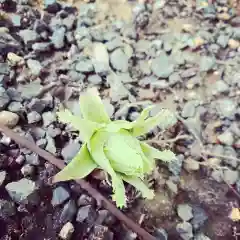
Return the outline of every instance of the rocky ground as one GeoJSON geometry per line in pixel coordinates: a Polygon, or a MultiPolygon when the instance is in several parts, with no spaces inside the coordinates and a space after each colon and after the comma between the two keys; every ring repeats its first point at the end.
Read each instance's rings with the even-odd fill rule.
{"type": "MultiPolygon", "coordinates": [[[[238,2],[224,0],[210,1],[201,0],[193,1],[155,0],[146,2],[106,1],[100,0],[88,2],[81,1],[69,3],[47,0],[32,4],[30,0],[0,0],[0,123],[9,126],[21,135],[68,163],[80,148],[81,142],[76,132],[57,121],[55,113],[62,105],[70,108],[75,114],[79,114],[78,96],[86,87],[97,86],[100,91],[107,109],[112,118],[135,120],[143,108],[152,103],[169,108],[178,114],[179,122],[168,131],[162,132],[157,128],[144,139],[161,148],[171,148],[177,155],[177,162],[171,165],[160,165],[149,178],[149,183],[156,189],[156,198],[150,201],[141,199],[133,190],[128,188],[128,207],[123,211],[138,222],[159,240],[174,239],[194,240],[237,239],[234,235],[240,228],[237,222],[230,218],[231,210],[239,206],[240,192],[239,166],[240,154],[240,18],[238,14],[238,2]]],[[[2,134],[0,140],[0,240],[55,239],[131,239],[137,237],[119,223],[110,212],[97,206],[96,202],[73,183],[50,185],[49,178],[57,172],[56,168],[25,148],[20,147],[8,137],[2,134]]],[[[105,183],[89,177],[89,181],[105,195],[109,197],[111,193],[110,187],[105,183]]]]}

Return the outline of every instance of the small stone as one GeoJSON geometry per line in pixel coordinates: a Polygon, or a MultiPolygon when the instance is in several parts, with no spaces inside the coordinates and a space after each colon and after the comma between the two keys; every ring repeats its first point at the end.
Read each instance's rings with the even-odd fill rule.
{"type": "Polygon", "coordinates": [[[188,172],[195,171],[199,170],[200,166],[199,162],[193,159],[189,158],[184,161],[184,166],[185,170],[190,171],[188,172]]]}
{"type": "Polygon", "coordinates": [[[23,178],[18,181],[14,182],[11,182],[6,185],[6,189],[8,193],[13,200],[14,201],[18,203],[20,203],[26,200],[36,189],[35,183],[29,179],[23,178]]]}
{"type": "Polygon", "coordinates": [[[24,163],[25,159],[23,155],[19,155],[16,159],[15,162],[20,165],[22,165],[24,163]]]}
{"type": "Polygon", "coordinates": [[[78,62],[75,67],[76,71],[84,73],[92,72],[94,69],[93,70],[93,65],[91,61],[89,60],[82,60],[78,62]]]}
{"type": "Polygon", "coordinates": [[[189,240],[193,238],[192,226],[191,224],[187,222],[185,222],[177,224],[176,229],[178,233],[179,233],[181,238],[184,240],[189,240]]]}
{"type": "Polygon", "coordinates": [[[28,112],[27,117],[28,123],[31,124],[39,122],[41,119],[41,115],[38,113],[34,111],[33,111],[29,113],[28,112]]]}
{"type": "Polygon", "coordinates": [[[211,239],[202,233],[198,233],[197,236],[196,234],[194,240],[211,240],[211,239]]]}
{"type": "Polygon", "coordinates": [[[220,20],[222,20],[226,21],[230,19],[231,19],[231,17],[228,13],[224,12],[225,13],[221,13],[217,14],[217,18],[220,20]]]}
{"type": "Polygon", "coordinates": [[[178,176],[180,174],[182,166],[183,160],[182,155],[178,155],[174,161],[170,161],[170,163],[168,165],[169,171],[175,175],[176,176],[178,176]]]}
{"type": "Polygon", "coordinates": [[[206,72],[210,70],[214,67],[216,63],[216,59],[213,57],[204,56],[202,57],[201,57],[199,65],[200,71],[206,71],[206,72]]]}
{"type": "Polygon", "coordinates": [[[71,200],[65,204],[63,208],[62,212],[60,216],[60,222],[64,224],[65,224],[65,223],[70,221],[71,222],[77,211],[77,207],[76,206],[75,201],[71,200]]]}
{"type": "Polygon", "coordinates": [[[38,41],[39,37],[39,36],[35,31],[27,29],[23,29],[25,30],[21,30],[20,29],[19,34],[23,41],[25,45],[29,46],[28,47],[32,45],[34,42],[38,41]]]}
{"type": "Polygon", "coordinates": [[[24,109],[23,105],[19,102],[16,102],[15,101],[11,102],[8,106],[8,110],[11,112],[16,113],[20,113],[24,111],[24,109]]]}
{"type": "Polygon", "coordinates": [[[36,145],[40,147],[41,148],[45,149],[45,148],[47,145],[47,140],[44,138],[37,140],[36,145]]]}
{"type": "Polygon", "coordinates": [[[168,88],[169,84],[165,79],[161,79],[163,80],[159,80],[150,84],[150,86],[154,89],[164,89],[168,88]]]}
{"type": "Polygon", "coordinates": [[[91,197],[85,194],[82,194],[79,198],[77,202],[77,204],[79,207],[82,206],[90,205],[94,203],[94,199],[91,197]]]}
{"type": "Polygon", "coordinates": [[[110,58],[110,62],[113,68],[118,71],[123,72],[127,72],[128,70],[128,58],[126,54],[119,48],[115,50],[111,53],[110,58]]]}
{"type": "Polygon", "coordinates": [[[123,44],[122,40],[119,38],[115,38],[111,40],[106,43],[106,44],[108,51],[112,51],[122,46],[123,44]]]}
{"type": "Polygon", "coordinates": [[[171,62],[170,58],[164,53],[160,53],[162,54],[158,57],[152,60],[151,67],[152,71],[157,77],[162,78],[168,78],[174,71],[174,66],[173,62],[171,62]]]}
{"type": "Polygon", "coordinates": [[[222,80],[217,80],[216,82],[211,85],[211,93],[214,95],[218,95],[216,94],[227,92],[229,91],[229,87],[228,84],[227,84],[222,80]]]}
{"type": "Polygon", "coordinates": [[[10,101],[10,97],[8,95],[6,91],[3,87],[0,87],[0,110],[4,110],[6,106],[7,106],[10,101]]]}
{"type": "Polygon", "coordinates": [[[56,14],[59,10],[60,12],[61,6],[56,0],[44,0],[44,9],[48,12],[54,14],[56,14]]]}
{"type": "Polygon", "coordinates": [[[7,60],[8,60],[11,66],[15,66],[20,65],[24,63],[24,61],[23,57],[21,57],[16,54],[12,52],[9,52],[7,56],[7,60]]]}
{"type": "Polygon", "coordinates": [[[176,195],[178,193],[178,189],[177,184],[176,185],[173,181],[169,180],[167,182],[166,180],[166,185],[170,191],[170,192],[172,195],[176,195]]]}
{"type": "Polygon", "coordinates": [[[67,200],[69,199],[70,195],[68,191],[64,188],[60,186],[54,189],[52,198],[51,203],[53,206],[54,207],[55,207],[63,203],[67,200]]]}
{"type": "Polygon", "coordinates": [[[191,207],[187,204],[179,204],[177,208],[177,212],[179,217],[184,221],[188,221],[193,218],[192,207],[191,207]]]}
{"type": "Polygon", "coordinates": [[[72,235],[74,231],[74,227],[72,223],[70,222],[69,222],[65,224],[62,228],[59,234],[59,237],[64,240],[70,240],[72,235]]]}
{"type": "Polygon", "coordinates": [[[36,60],[30,59],[27,60],[27,65],[30,70],[31,74],[35,76],[40,76],[41,72],[42,72],[43,68],[40,62],[36,60]]]}
{"type": "Polygon", "coordinates": [[[84,221],[85,221],[90,224],[92,224],[95,220],[97,216],[97,214],[95,210],[92,205],[86,205],[88,206],[84,206],[80,208],[79,209],[77,215],[76,221],[82,223],[84,221]]]}
{"type": "Polygon", "coordinates": [[[55,121],[56,121],[56,114],[53,112],[47,111],[49,112],[44,112],[42,115],[43,123],[44,127],[47,127],[55,121]]]}
{"type": "Polygon", "coordinates": [[[0,217],[4,219],[6,219],[15,215],[16,213],[16,208],[14,203],[6,200],[0,199],[0,217]]]}
{"type": "Polygon", "coordinates": [[[182,80],[179,74],[178,73],[174,73],[170,75],[169,78],[169,82],[172,87],[174,85],[181,82],[182,80]]]}
{"type": "Polygon", "coordinates": [[[228,46],[232,49],[236,49],[240,46],[240,42],[236,40],[232,39],[229,39],[228,44],[228,46]]]}
{"type": "Polygon", "coordinates": [[[65,35],[66,31],[64,27],[61,27],[61,28],[54,30],[53,34],[51,38],[51,40],[55,49],[59,49],[63,48],[65,43],[64,42],[65,35]]]}
{"type": "Polygon", "coordinates": [[[95,225],[93,228],[92,232],[89,237],[89,240],[113,240],[113,234],[109,229],[108,227],[100,225],[95,225]]]}
{"type": "Polygon", "coordinates": [[[236,103],[232,100],[228,98],[222,98],[216,101],[216,106],[218,113],[224,116],[225,117],[230,117],[235,113],[236,109],[236,103]]]}
{"type": "Polygon", "coordinates": [[[56,149],[55,142],[53,138],[49,136],[46,137],[47,141],[47,145],[45,149],[47,151],[53,154],[57,153],[56,152],[56,149]]]}
{"type": "Polygon", "coordinates": [[[40,163],[39,156],[35,153],[31,153],[33,154],[26,154],[25,156],[26,162],[32,165],[33,165],[37,166],[41,164],[40,163]]]}
{"type": "Polygon", "coordinates": [[[216,181],[220,183],[223,181],[223,171],[220,169],[214,169],[211,174],[211,177],[216,181]]]}
{"type": "Polygon", "coordinates": [[[35,127],[31,129],[31,133],[34,138],[34,139],[39,140],[45,137],[46,135],[46,131],[43,129],[39,127],[35,127]]]}
{"type": "Polygon", "coordinates": [[[29,164],[25,164],[21,169],[21,173],[22,173],[24,177],[31,176],[34,172],[34,167],[33,166],[29,164]]]}
{"type": "Polygon", "coordinates": [[[47,52],[50,51],[52,43],[42,42],[38,43],[34,43],[32,46],[32,49],[37,53],[47,52]]]}
{"type": "Polygon", "coordinates": [[[4,125],[8,127],[12,128],[16,126],[19,120],[19,116],[15,113],[14,113],[7,111],[1,111],[0,114],[0,124],[4,125]]]}
{"type": "Polygon", "coordinates": [[[48,127],[47,131],[48,135],[54,138],[57,136],[61,134],[61,129],[56,127],[52,124],[48,127]]]}
{"type": "Polygon", "coordinates": [[[88,78],[88,82],[94,84],[94,85],[98,85],[102,83],[102,78],[98,75],[94,74],[96,75],[90,75],[88,78]]]}
{"type": "Polygon", "coordinates": [[[40,114],[42,113],[46,106],[45,102],[41,99],[34,98],[32,99],[31,100],[28,105],[27,105],[30,110],[33,111],[34,111],[40,114]]]}
{"type": "Polygon", "coordinates": [[[227,35],[220,35],[217,40],[217,44],[223,48],[226,48],[227,44],[228,46],[229,36],[227,35]]]}
{"type": "Polygon", "coordinates": [[[158,228],[153,232],[153,236],[156,237],[156,240],[168,240],[168,235],[165,229],[162,228],[158,228]]]}
{"type": "Polygon", "coordinates": [[[183,108],[181,113],[182,117],[186,118],[190,118],[195,116],[196,110],[196,108],[198,105],[199,104],[198,101],[197,101],[191,100],[193,101],[189,101],[186,103],[185,104],[183,108]]]}
{"type": "Polygon", "coordinates": [[[218,136],[217,137],[217,138],[221,143],[226,145],[231,146],[233,145],[234,139],[233,135],[231,131],[225,131],[225,132],[221,134],[218,136]]]}
{"type": "Polygon", "coordinates": [[[61,153],[63,157],[65,162],[68,163],[74,158],[79,151],[81,146],[78,142],[70,142],[63,148],[61,153]]]}
{"type": "Polygon", "coordinates": [[[0,171],[0,187],[1,187],[5,180],[7,175],[6,171],[0,171]]]}
{"type": "Polygon", "coordinates": [[[229,184],[230,185],[231,185],[235,184],[238,179],[239,181],[239,175],[238,171],[227,169],[228,170],[224,170],[223,178],[225,182],[229,184]]]}
{"type": "Polygon", "coordinates": [[[21,27],[21,16],[16,14],[12,14],[10,15],[11,21],[14,27],[21,27]]]}
{"type": "Polygon", "coordinates": [[[43,87],[42,86],[40,82],[40,80],[37,80],[33,81],[27,84],[19,84],[17,89],[20,93],[21,91],[22,98],[27,99],[31,99],[38,96],[41,92],[43,87]]]}
{"type": "Polygon", "coordinates": [[[201,207],[194,205],[193,205],[192,209],[193,215],[193,219],[191,221],[192,227],[193,225],[194,230],[197,230],[201,228],[205,223],[208,219],[208,217],[206,213],[201,207]]]}
{"type": "Polygon", "coordinates": [[[188,69],[182,72],[181,75],[182,78],[189,78],[195,76],[197,72],[197,69],[195,68],[192,68],[188,69]]]}

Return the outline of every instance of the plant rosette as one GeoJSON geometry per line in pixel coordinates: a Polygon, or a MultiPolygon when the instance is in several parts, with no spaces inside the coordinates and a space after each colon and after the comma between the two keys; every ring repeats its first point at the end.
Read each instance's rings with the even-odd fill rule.
{"type": "Polygon", "coordinates": [[[154,196],[154,191],[148,188],[144,181],[144,177],[154,169],[156,158],[165,162],[173,161],[176,157],[172,151],[168,150],[161,151],[148,145],[137,138],[147,133],[155,127],[166,128],[175,124],[177,120],[174,114],[166,109],[161,109],[159,113],[154,116],[149,115],[154,106],[150,106],[144,109],[138,118],[133,122],[122,120],[111,121],[105,109],[98,92],[95,88],[91,88],[81,95],[79,100],[82,117],[76,116],[66,109],[57,113],[59,121],[70,125],[75,129],[79,131],[80,136],[83,141],[83,145],[78,153],[66,167],[54,176],[53,182],[64,181],[83,178],[90,174],[94,169],[101,169],[111,177],[111,184],[113,191],[112,199],[116,202],[117,207],[121,208],[126,206],[126,199],[124,181],[130,184],[140,191],[144,198],[152,199],[154,196]]]}

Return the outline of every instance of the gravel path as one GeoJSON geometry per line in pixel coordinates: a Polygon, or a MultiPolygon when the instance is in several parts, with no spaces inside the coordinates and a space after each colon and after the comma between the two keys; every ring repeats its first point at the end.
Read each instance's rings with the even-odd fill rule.
{"type": "MultiPolygon", "coordinates": [[[[54,0],[42,0],[40,5],[32,4],[30,0],[0,0],[0,124],[4,124],[22,136],[68,163],[80,149],[82,143],[77,132],[57,121],[55,113],[62,106],[68,107],[74,114],[79,115],[78,96],[89,86],[98,87],[109,115],[114,119],[135,120],[143,108],[153,103],[160,107],[169,108],[177,114],[179,121],[174,127],[164,132],[157,128],[144,138],[158,148],[170,148],[177,154],[177,161],[168,165],[159,164],[154,173],[149,176],[149,184],[155,188],[156,196],[152,201],[143,200],[133,189],[127,187],[128,205],[124,212],[150,232],[160,240],[175,239],[192,240],[216,240],[237,239],[234,235],[240,228],[239,223],[230,218],[231,209],[239,207],[240,191],[239,165],[240,157],[240,22],[237,3],[225,0],[208,1],[204,0],[190,1],[157,0],[144,2],[126,1],[80,1],[76,3],[58,2],[54,0]]],[[[98,206],[94,199],[72,182],[51,185],[49,180],[58,170],[31,151],[18,145],[8,137],[0,134],[0,240],[54,239],[133,240],[138,238],[127,229],[108,211],[98,206]]],[[[109,199],[112,190],[105,181],[101,181],[89,176],[88,181],[109,199]]]]}

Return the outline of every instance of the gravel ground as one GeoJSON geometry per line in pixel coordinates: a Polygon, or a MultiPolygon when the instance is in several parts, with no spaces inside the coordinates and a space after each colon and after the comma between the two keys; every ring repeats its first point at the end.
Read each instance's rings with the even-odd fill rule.
{"type": "MultiPolygon", "coordinates": [[[[236,239],[234,232],[240,231],[240,225],[229,218],[232,208],[239,208],[240,190],[239,166],[240,154],[240,21],[237,2],[224,0],[208,1],[202,0],[192,1],[156,0],[144,2],[127,1],[81,1],[69,3],[52,0],[44,0],[37,5],[28,0],[0,0],[0,122],[68,163],[79,150],[82,143],[77,134],[69,127],[58,122],[55,113],[62,106],[68,107],[74,114],[79,115],[78,97],[87,87],[94,86],[99,89],[109,115],[114,119],[126,119],[133,122],[138,116],[142,109],[152,103],[168,108],[177,113],[179,122],[169,130],[164,132],[157,128],[144,138],[158,148],[170,148],[177,154],[177,161],[168,165],[159,164],[149,179],[149,184],[155,188],[156,196],[152,201],[144,200],[131,188],[127,188],[128,207],[123,211],[160,240],[173,239],[215,240],[236,239]]],[[[97,205],[95,201],[72,182],[51,185],[48,179],[58,171],[55,167],[43,161],[39,156],[25,148],[20,147],[8,137],[2,134],[0,140],[0,240],[49,239],[132,240],[138,238],[118,222],[111,213],[97,205]]],[[[106,183],[89,176],[88,180],[106,196],[110,197],[111,189],[106,183]]]]}

